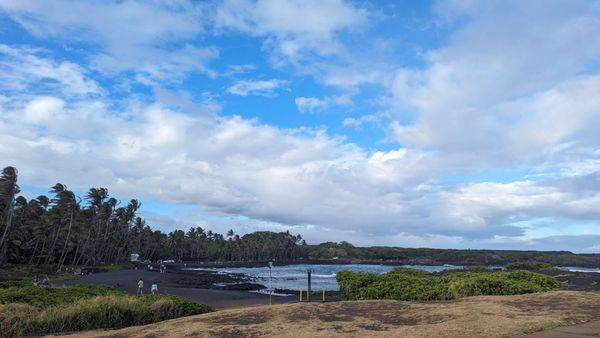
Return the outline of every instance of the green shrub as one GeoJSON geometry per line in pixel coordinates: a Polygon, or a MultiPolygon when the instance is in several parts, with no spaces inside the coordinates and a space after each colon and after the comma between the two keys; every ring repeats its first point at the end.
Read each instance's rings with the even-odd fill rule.
{"type": "Polygon", "coordinates": [[[212,311],[209,306],[171,295],[154,295],[138,296],[125,294],[121,291],[106,287],[86,286],[68,287],[61,289],[72,289],[72,294],[77,295],[81,298],[64,297],[62,293],[53,293],[52,289],[44,288],[46,293],[36,293],[34,297],[26,298],[21,295],[32,289],[28,287],[20,292],[11,288],[10,293],[4,299],[17,299],[31,303],[27,304],[18,303],[0,304],[0,332],[7,337],[78,331],[103,328],[117,328],[135,325],[141,325],[174,318],[204,313],[212,311]],[[106,293],[103,295],[93,295],[99,293],[106,293]]]}
{"type": "Polygon", "coordinates": [[[407,270],[403,269],[380,275],[369,273],[356,273],[349,271],[340,271],[336,277],[340,288],[342,300],[386,299],[427,301],[427,300],[447,300],[470,296],[483,295],[504,295],[519,294],[548,291],[559,287],[559,283],[552,277],[527,271],[501,272],[470,272],[458,271],[450,273],[436,274],[431,274],[424,271],[407,270]]]}
{"type": "Polygon", "coordinates": [[[510,271],[521,270],[535,271],[546,270],[551,270],[556,269],[551,264],[539,262],[532,261],[529,261],[525,262],[516,262],[510,263],[505,266],[505,269],[510,271]]]}
{"type": "Polygon", "coordinates": [[[46,307],[56,305],[67,304],[82,299],[105,295],[125,295],[125,292],[112,287],[100,285],[80,284],[80,285],[58,288],[40,286],[36,287],[30,285],[18,287],[16,286],[0,289],[0,303],[23,303],[39,307],[46,307]]]}

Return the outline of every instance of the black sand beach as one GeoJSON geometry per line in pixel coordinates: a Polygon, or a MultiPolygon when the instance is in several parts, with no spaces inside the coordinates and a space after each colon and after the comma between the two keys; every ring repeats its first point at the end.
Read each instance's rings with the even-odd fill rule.
{"type": "MultiPolygon", "coordinates": [[[[261,288],[261,284],[253,284],[245,275],[218,274],[213,271],[205,270],[198,270],[192,271],[180,270],[180,266],[170,266],[166,273],[159,273],[156,269],[152,271],[141,269],[124,270],[84,275],[80,279],[54,283],[54,286],[79,284],[84,283],[109,285],[117,287],[134,294],[137,289],[137,282],[141,277],[144,281],[144,292],[149,294],[151,284],[156,281],[159,286],[159,292],[173,294],[210,305],[216,309],[227,309],[269,304],[269,295],[247,291],[261,288]],[[232,287],[215,285],[229,284],[238,283],[232,287]]],[[[600,273],[571,272],[555,270],[544,272],[555,277],[561,282],[561,290],[592,291],[600,291],[600,273]]],[[[272,304],[298,303],[298,292],[291,290],[275,290],[277,292],[294,294],[291,296],[271,296],[272,304]]],[[[327,292],[327,302],[339,301],[339,292],[327,292]]],[[[314,295],[312,300],[321,300],[318,296],[314,295]]]]}
{"type": "MultiPolygon", "coordinates": [[[[150,293],[151,282],[157,282],[159,286],[159,292],[177,295],[209,305],[217,309],[226,309],[269,304],[269,295],[261,294],[247,291],[218,289],[210,288],[211,283],[225,277],[216,275],[211,272],[201,273],[160,273],[152,271],[132,269],[84,275],[79,279],[53,283],[54,286],[80,284],[84,283],[109,285],[118,287],[130,293],[135,293],[137,289],[137,282],[141,277],[144,281],[144,293],[150,293]]],[[[271,300],[273,304],[293,303],[298,301],[295,296],[285,297],[272,295],[271,300]]]]}

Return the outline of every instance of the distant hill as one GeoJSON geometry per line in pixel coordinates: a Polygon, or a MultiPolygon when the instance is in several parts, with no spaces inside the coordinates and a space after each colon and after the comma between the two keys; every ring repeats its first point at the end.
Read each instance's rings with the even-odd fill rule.
{"type": "Polygon", "coordinates": [[[387,262],[405,264],[440,265],[446,264],[461,265],[504,265],[512,262],[529,261],[543,262],[558,266],[600,267],[600,254],[577,254],[567,251],[529,251],[507,250],[486,250],[452,249],[412,248],[387,247],[383,246],[371,247],[358,247],[346,242],[337,243],[328,242],[317,245],[307,245],[309,259],[317,260],[360,261],[387,262]]]}

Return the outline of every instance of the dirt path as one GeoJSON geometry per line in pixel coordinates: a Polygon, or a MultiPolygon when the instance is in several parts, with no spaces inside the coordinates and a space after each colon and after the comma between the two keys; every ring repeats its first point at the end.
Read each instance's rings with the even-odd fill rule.
{"type": "Polygon", "coordinates": [[[557,327],[557,328],[551,330],[547,330],[534,333],[523,336],[522,338],[579,338],[600,337],[600,321],[594,321],[578,325],[557,327]]]}
{"type": "Polygon", "coordinates": [[[515,296],[494,296],[472,297],[456,301],[440,302],[420,302],[374,301],[273,305],[220,311],[208,314],[176,319],[144,326],[108,331],[96,331],[77,334],[78,337],[143,337],[171,336],[186,337],[398,337],[513,337],[548,329],[600,320],[600,292],[555,291],[546,293],[515,296]]]}

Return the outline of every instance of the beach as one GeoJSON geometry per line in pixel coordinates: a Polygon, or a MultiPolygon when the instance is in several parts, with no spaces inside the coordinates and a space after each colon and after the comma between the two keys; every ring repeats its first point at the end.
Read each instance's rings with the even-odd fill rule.
{"type": "MultiPolygon", "coordinates": [[[[275,290],[275,295],[271,296],[256,291],[260,289],[265,289],[263,285],[253,283],[249,277],[241,274],[223,274],[213,270],[182,270],[180,266],[169,266],[166,273],[159,273],[155,267],[153,270],[137,269],[122,270],[83,275],[80,279],[52,283],[56,286],[80,284],[84,283],[108,285],[117,287],[131,293],[137,293],[137,282],[141,277],[144,281],[145,293],[149,293],[151,284],[156,281],[159,286],[159,292],[173,294],[209,305],[216,309],[228,309],[271,304],[287,304],[299,302],[298,290],[275,290]],[[281,294],[291,294],[291,296],[278,296],[281,294]]],[[[580,272],[574,272],[555,270],[545,272],[555,277],[561,284],[561,290],[576,291],[600,291],[600,273],[580,272]]],[[[327,290],[326,297],[327,302],[339,301],[339,292],[327,290]]],[[[321,295],[313,294],[313,300],[321,302],[321,295]]]]}
{"type": "MultiPolygon", "coordinates": [[[[138,280],[142,278],[144,282],[144,293],[150,293],[150,287],[153,282],[158,283],[160,293],[172,294],[209,305],[216,309],[227,309],[261,305],[268,305],[270,296],[245,290],[230,290],[215,288],[211,284],[232,280],[226,275],[219,275],[213,272],[176,273],[172,272],[164,273],[139,269],[131,269],[84,275],[79,279],[53,283],[54,286],[82,284],[83,283],[108,285],[117,287],[131,293],[136,293],[138,280]]],[[[272,296],[270,301],[274,304],[292,303],[297,301],[295,296],[284,297],[280,296],[272,296]]]]}

